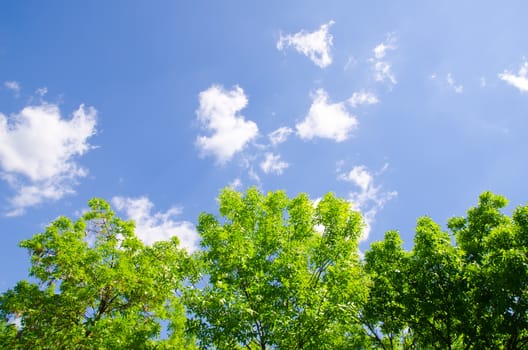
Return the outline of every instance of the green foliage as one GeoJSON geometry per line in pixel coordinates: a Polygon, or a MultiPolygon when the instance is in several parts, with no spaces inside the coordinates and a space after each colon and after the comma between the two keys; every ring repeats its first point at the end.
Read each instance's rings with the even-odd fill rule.
{"type": "Polygon", "coordinates": [[[358,240],[362,225],[360,214],[350,210],[349,204],[328,194],[315,206],[305,194],[290,199],[282,192],[274,192],[264,195],[255,189],[250,189],[243,195],[227,188],[219,197],[221,221],[210,214],[202,214],[199,219],[198,230],[201,235],[203,251],[200,257],[207,285],[188,295],[192,329],[199,340],[201,348],[228,349],[246,348],[251,349],[281,348],[286,349],[326,349],[349,348],[358,342],[357,333],[362,333],[357,317],[359,305],[364,302],[367,294],[367,285],[358,254],[358,240]]]}
{"type": "Polygon", "coordinates": [[[398,231],[388,231],[382,241],[372,243],[362,260],[359,255],[358,242],[363,224],[360,214],[351,210],[349,203],[328,193],[316,204],[303,194],[290,199],[281,191],[264,194],[253,188],[243,194],[227,188],[219,196],[219,216],[202,213],[198,221],[202,250],[191,257],[179,249],[177,239],[145,246],[134,236],[134,224],[117,218],[106,202],[97,198],[89,202],[91,210],[75,222],[63,217],[56,220],[42,233],[20,243],[31,255],[30,281],[22,281],[0,296],[0,344],[8,349],[291,349],[528,349],[528,206],[516,208],[510,217],[502,212],[507,203],[504,197],[485,192],[466,216],[449,219],[447,233],[429,217],[418,218],[412,250],[405,251],[398,231]],[[169,326],[161,338],[163,324],[169,326]]]}
{"type": "Polygon", "coordinates": [[[14,349],[142,349],[153,348],[160,343],[167,343],[184,349],[184,336],[182,327],[172,327],[176,329],[165,341],[154,341],[160,335],[162,319],[174,325],[182,324],[185,318],[180,300],[174,296],[174,291],[182,287],[183,272],[189,262],[185,253],[179,249],[177,239],[147,247],[134,235],[134,223],[121,220],[115,216],[107,202],[94,198],[89,204],[91,210],[75,223],[64,217],[59,218],[46,228],[45,232],[21,242],[20,246],[28,250],[31,257],[30,275],[38,282],[21,281],[12,289],[3,294],[0,299],[0,316],[5,319],[16,320],[21,324],[16,333],[11,325],[1,324],[1,338],[14,349]]]}

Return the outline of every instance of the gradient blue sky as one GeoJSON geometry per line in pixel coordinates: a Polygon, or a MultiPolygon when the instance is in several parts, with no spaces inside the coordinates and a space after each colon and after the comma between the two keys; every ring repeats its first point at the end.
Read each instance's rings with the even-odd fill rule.
{"type": "Polygon", "coordinates": [[[370,1],[362,4],[348,1],[3,1],[0,5],[0,264],[0,290],[5,290],[27,275],[28,255],[16,243],[39,232],[58,215],[79,216],[91,196],[103,197],[112,202],[122,216],[138,219],[138,234],[147,243],[176,234],[191,251],[196,245],[194,227],[199,211],[217,212],[216,197],[220,189],[229,185],[241,190],[256,185],[264,191],[283,189],[291,196],[304,191],[315,200],[330,190],[355,202],[370,223],[361,247],[364,251],[371,241],[381,239],[386,230],[398,228],[408,247],[412,245],[415,220],[425,214],[442,224],[453,215],[462,215],[485,189],[508,196],[510,208],[528,201],[527,175],[528,123],[528,5],[525,1],[481,2],[370,1]]]}

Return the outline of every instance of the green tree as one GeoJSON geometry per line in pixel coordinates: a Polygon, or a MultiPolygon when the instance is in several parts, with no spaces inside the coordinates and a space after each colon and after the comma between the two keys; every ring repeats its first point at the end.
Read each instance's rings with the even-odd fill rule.
{"type": "Polygon", "coordinates": [[[461,317],[466,309],[464,296],[465,290],[464,282],[462,278],[462,263],[448,233],[441,230],[440,226],[428,217],[423,217],[418,220],[414,240],[414,246],[411,252],[408,274],[409,283],[407,308],[410,324],[417,339],[417,343],[426,348],[447,349],[457,348],[462,344],[461,335],[461,317]]]}
{"type": "Polygon", "coordinates": [[[99,198],[89,201],[90,211],[74,222],[67,218],[61,217],[48,226],[44,232],[20,243],[31,255],[30,274],[36,282],[21,281],[12,289],[0,296],[0,338],[6,347],[12,349],[118,349],[185,348],[191,345],[184,336],[185,320],[184,308],[174,291],[181,288],[185,270],[189,270],[189,260],[185,252],[179,249],[177,239],[146,246],[134,235],[134,223],[121,220],[112,213],[109,204],[99,198]],[[163,341],[159,339],[163,324],[168,324],[168,334],[163,341]]]}
{"type": "Polygon", "coordinates": [[[480,349],[485,348],[524,349],[528,347],[528,206],[518,207],[514,212],[511,218],[500,211],[508,204],[504,197],[486,192],[481,195],[477,206],[468,210],[466,217],[458,217],[450,220],[448,226],[455,234],[464,264],[464,279],[468,286],[467,297],[469,314],[464,321],[466,326],[464,330],[467,348],[480,349]]]}
{"type": "Polygon", "coordinates": [[[388,231],[382,241],[372,243],[370,249],[365,252],[365,269],[371,279],[368,301],[363,310],[361,319],[376,347],[384,349],[401,349],[412,348],[414,338],[410,327],[409,314],[412,309],[408,306],[409,300],[409,267],[410,254],[403,249],[401,239],[397,231],[388,231]]]}
{"type": "Polygon", "coordinates": [[[242,194],[230,189],[224,190],[219,196],[220,219],[208,213],[199,216],[198,230],[202,238],[203,251],[200,256],[205,286],[194,290],[187,298],[191,329],[197,336],[201,349],[347,349],[364,347],[365,331],[358,321],[359,306],[365,302],[367,294],[367,280],[362,268],[358,252],[358,240],[363,225],[360,214],[350,210],[350,204],[328,193],[316,206],[304,193],[290,200],[283,192],[273,192],[265,195],[253,188],[242,194]]]}

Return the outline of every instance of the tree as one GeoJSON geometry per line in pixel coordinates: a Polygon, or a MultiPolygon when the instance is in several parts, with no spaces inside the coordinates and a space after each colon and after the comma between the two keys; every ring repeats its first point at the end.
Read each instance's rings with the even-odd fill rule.
{"type": "Polygon", "coordinates": [[[202,252],[200,256],[205,286],[195,290],[187,296],[191,329],[196,335],[202,349],[325,349],[358,348],[364,343],[364,331],[358,320],[359,307],[367,298],[367,280],[362,268],[358,252],[358,240],[363,225],[360,214],[350,210],[349,203],[328,194],[316,206],[304,193],[290,200],[284,192],[272,192],[265,195],[253,188],[242,194],[230,189],[224,190],[219,196],[220,219],[208,213],[199,216],[198,230],[202,238],[202,252]]]}
{"type": "Polygon", "coordinates": [[[362,313],[361,319],[370,336],[378,348],[389,349],[411,348],[414,340],[410,325],[409,312],[413,309],[408,306],[409,300],[409,294],[410,254],[403,249],[401,239],[397,231],[388,231],[382,241],[372,243],[370,249],[365,252],[365,269],[371,279],[368,302],[366,303],[362,313]]]}
{"type": "Polygon", "coordinates": [[[99,199],[94,199],[89,202],[90,211],[74,222],[65,217],[58,218],[46,228],[45,232],[21,242],[20,246],[27,249],[31,256],[30,274],[36,282],[21,281],[12,289],[0,296],[0,338],[8,348],[16,349],[114,349],[185,348],[191,345],[184,336],[185,318],[183,306],[174,292],[182,286],[184,271],[188,270],[189,260],[185,252],[179,249],[177,238],[145,247],[134,234],[134,224],[120,219],[113,214],[108,203],[99,199]],[[163,340],[159,340],[162,323],[168,324],[168,335],[163,340]]]}
{"type": "Polygon", "coordinates": [[[466,307],[464,298],[465,286],[462,277],[462,263],[448,233],[441,230],[440,226],[428,217],[423,217],[418,220],[414,240],[414,246],[411,252],[409,264],[408,277],[409,282],[407,310],[409,315],[409,321],[419,344],[425,348],[452,349],[458,347],[461,343],[461,316],[465,313],[466,307]]]}
{"type": "Polygon", "coordinates": [[[528,206],[516,208],[511,218],[500,211],[508,204],[504,197],[486,192],[480,195],[478,205],[468,210],[467,217],[452,218],[448,225],[455,235],[464,264],[464,279],[468,286],[467,294],[469,315],[465,320],[465,336],[467,347],[475,349],[487,348],[528,349],[528,206]]]}

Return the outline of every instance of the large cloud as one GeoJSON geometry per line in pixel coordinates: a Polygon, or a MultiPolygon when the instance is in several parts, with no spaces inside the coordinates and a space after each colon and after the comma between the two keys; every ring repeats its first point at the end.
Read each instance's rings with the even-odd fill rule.
{"type": "Polygon", "coordinates": [[[301,31],[292,35],[290,34],[283,36],[282,34],[277,44],[277,49],[282,50],[287,47],[293,46],[298,52],[305,54],[313,63],[322,68],[329,66],[332,62],[331,50],[333,38],[331,34],[329,34],[329,28],[335,21],[331,21],[319,27],[319,30],[312,32],[301,31]]]}
{"type": "Polygon", "coordinates": [[[191,252],[195,251],[198,247],[199,238],[196,230],[193,224],[187,221],[178,221],[173,218],[181,213],[183,209],[176,207],[171,208],[165,212],[160,212],[152,213],[153,203],[146,197],[133,198],[121,197],[113,197],[112,202],[117,210],[125,212],[128,218],[134,220],[136,224],[136,234],[145,244],[150,245],[157,241],[168,240],[174,236],[178,237],[181,246],[191,252]]]}
{"type": "Polygon", "coordinates": [[[332,139],[337,142],[345,141],[351,132],[357,127],[358,122],[356,117],[347,110],[345,102],[334,103],[330,103],[327,93],[322,89],[318,89],[314,95],[312,104],[307,115],[304,120],[296,125],[297,133],[302,139],[311,139],[316,137],[332,139]]]}
{"type": "Polygon", "coordinates": [[[8,215],[21,215],[26,208],[49,200],[56,200],[61,198],[65,195],[74,192],[74,186],[79,178],[86,176],[87,171],[76,163],[77,157],[85,153],[92,148],[88,142],[89,138],[96,133],[96,111],[92,108],[87,108],[82,105],[75,111],[70,119],[62,119],[58,106],[51,104],[41,104],[43,105],[25,107],[20,113],[7,117],[0,113],[0,166],[2,178],[18,193],[10,201],[11,209],[8,215]]]}
{"type": "Polygon", "coordinates": [[[522,92],[528,92],[528,61],[525,61],[520,68],[517,75],[516,75],[510,71],[504,71],[503,73],[499,74],[499,78],[504,81],[520,90],[522,92]]]}
{"type": "Polygon", "coordinates": [[[200,106],[196,113],[199,120],[205,129],[212,132],[212,136],[198,136],[196,143],[204,154],[210,154],[214,155],[219,163],[224,163],[230,160],[235,154],[243,149],[247,143],[256,137],[258,133],[258,126],[252,121],[246,121],[243,116],[238,115],[239,111],[247,106],[248,100],[241,87],[235,86],[232,90],[228,91],[221,86],[214,85],[199,94],[199,100],[200,106]]]}

